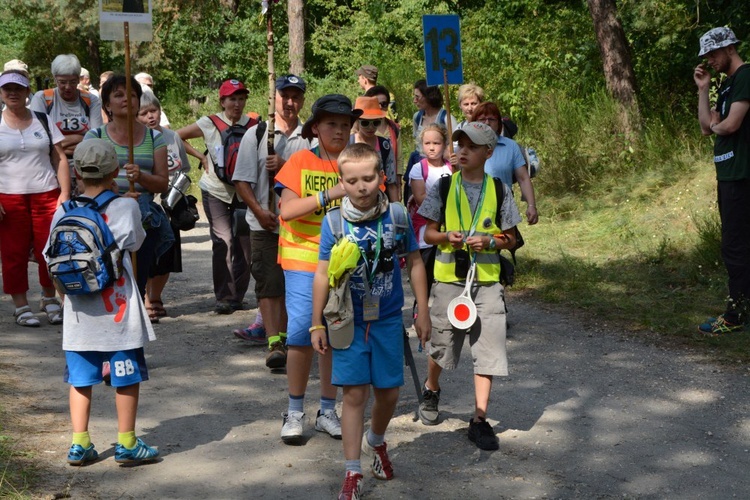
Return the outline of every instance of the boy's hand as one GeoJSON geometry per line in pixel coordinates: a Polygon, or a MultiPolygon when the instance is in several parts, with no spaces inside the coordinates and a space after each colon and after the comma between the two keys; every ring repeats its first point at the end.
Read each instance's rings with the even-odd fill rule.
{"type": "Polygon", "coordinates": [[[483,250],[486,248],[486,244],[485,237],[481,236],[473,236],[466,238],[466,243],[473,251],[478,252],[483,250]]]}
{"type": "Polygon", "coordinates": [[[457,168],[459,163],[457,154],[453,153],[454,154],[449,155],[449,163],[450,163],[452,167],[454,172],[455,172],[457,168]]]}
{"type": "Polygon", "coordinates": [[[458,249],[463,247],[464,243],[464,239],[462,233],[458,231],[452,231],[447,233],[448,237],[448,241],[453,247],[458,249]]]}
{"type": "Polygon", "coordinates": [[[429,311],[425,311],[424,315],[420,309],[420,312],[415,320],[414,324],[415,330],[423,346],[430,340],[431,336],[431,321],[429,311]]]}
{"type": "Polygon", "coordinates": [[[322,355],[326,354],[328,347],[328,343],[325,329],[316,329],[311,334],[311,340],[313,348],[315,351],[322,355]]]}

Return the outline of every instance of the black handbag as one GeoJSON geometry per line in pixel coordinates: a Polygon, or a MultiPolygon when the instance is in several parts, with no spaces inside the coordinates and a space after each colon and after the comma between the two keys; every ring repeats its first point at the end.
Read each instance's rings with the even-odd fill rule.
{"type": "Polygon", "coordinates": [[[188,231],[194,228],[200,217],[197,207],[197,199],[192,195],[188,195],[182,197],[170,211],[164,202],[161,204],[171,219],[172,224],[178,229],[182,231],[188,231]]]}

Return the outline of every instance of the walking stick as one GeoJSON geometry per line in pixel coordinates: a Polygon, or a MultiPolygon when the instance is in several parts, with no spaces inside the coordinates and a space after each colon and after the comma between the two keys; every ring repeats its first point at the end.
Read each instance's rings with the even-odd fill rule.
{"type": "MultiPolygon", "coordinates": [[[[411,374],[415,388],[418,400],[420,404],[423,402],[423,397],[420,380],[418,375],[414,357],[410,347],[409,337],[404,325],[402,323],[402,329],[404,337],[404,348],[405,364],[410,367],[411,374]]],[[[419,412],[417,408],[415,412],[415,421],[419,420],[419,412]]]]}
{"type": "MultiPolygon", "coordinates": [[[[268,114],[267,147],[267,154],[270,156],[275,154],[274,144],[275,136],[275,78],[274,55],[273,25],[272,16],[273,2],[268,0],[266,15],[267,39],[267,50],[269,91],[268,114]]],[[[275,172],[270,170],[268,172],[269,181],[268,196],[268,211],[275,213],[274,203],[275,195],[274,187],[275,183],[275,172]]]]}
{"type": "MultiPolygon", "coordinates": [[[[125,68],[126,85],[127,105],[128,135],[128,163],[134,164],[134,123],[135,117],[131,102],[132,85],[131,84],[131,77],[129,35],[129,22],[125,21],[124,26],[125,68]]],[[[137,277],[137,256],[135,252],[131,252],[131,261],[134,275],[137,277]]],[[[129,179],[129,192],[134,193],[135,191],[134,180],[129,179]]]]}

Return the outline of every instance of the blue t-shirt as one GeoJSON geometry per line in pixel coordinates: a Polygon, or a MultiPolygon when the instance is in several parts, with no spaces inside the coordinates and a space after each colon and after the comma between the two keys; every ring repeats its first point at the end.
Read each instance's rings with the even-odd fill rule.
{"type": "MultiPolygon", "coordinates": [[[[378,271],[375,275],[371,289],[372,293],[380,297],[379,307],[380,311],[379,318],[386,318],[396,314],[400,315],[404,302],[404,297],[398,257],[394,250],[392,256],[392,270],[385,272],[378,271]]],[[[363,322],[363,299],[365,291],[365,271],[364,260],[361,255],[357,266],[349,282],[354,311],[354,318],[356,322],[363,322]]],[[[344,235],[352,234],[360,248],[366,252],[375,250],[378,221],[374,220],[359,224],[352,224],[353,231],[351,234],[347,223],[344,219],[342,228],[344,235]]],[[[388,209],[383,216],[381,260],[386,250],[394,248],[395,228],[388,209]]],[[[319,251],[319,259],[329,261],[331,250],[336,242],[326,219],[321,224],[322,228],[319,251]]],[[[410,220],[409,227],[406,233],[408,239],[406,247],[408,253],[419,249],[410,220]]],[[[333,216],[340,217],[339,212],[334,212],[333,216]]]]}
{"type": "Polygon", "coordinates": [[[498,178],[506,185],[512,188],[513,180],[513,171],[526,163],[525,159],[519,145],[513,140],[503,136],[499,136],[493,154],[485,163],[485,173],[489,174],[491,177],[498,178]]]}

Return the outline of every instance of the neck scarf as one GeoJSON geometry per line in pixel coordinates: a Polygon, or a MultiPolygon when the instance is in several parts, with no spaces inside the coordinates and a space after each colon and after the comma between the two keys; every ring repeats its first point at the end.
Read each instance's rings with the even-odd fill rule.
{"type": "Polygon", "coordinates": [[[348,221],[354,223],[363,222],[377,219],[388,210],[389,202],[387,197],[384,192],[378,190],[378,200],[376,204],[366,211],[362,211],[354,207],[348,196],[343,198],[341,205],[342,216],[348,221]]]}

